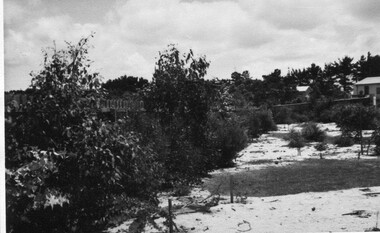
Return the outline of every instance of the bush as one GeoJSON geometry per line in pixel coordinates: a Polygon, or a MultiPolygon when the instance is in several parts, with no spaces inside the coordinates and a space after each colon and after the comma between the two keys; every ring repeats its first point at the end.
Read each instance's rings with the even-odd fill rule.
{"type": "Polygon", "coordinates": [[[291,129],[287,136],[287,140],[289,140],[289,142],[288,146],[291,148],[301,148],[305,146],[305,140],[300,132],[297,131],[293,129],[291,129]]]}
{"type": "Polygon", "coordinates": [[[354,140],[351,137],[347,136],[342,136],[340,137],[335,140],[335,144],[339,146],[340,147],[349,147],[353,145],[354,144],[354,140]]]}
{"type": "Polygon", "coordinates": [[[309,117],[308,114],[300,113],[290,108],[284,107],[283,107],[279,109],[279,111],[275,114],[274,121],[278,124],[291,124],[297,122],[305,122],[309,121],[309,117]]]}
{"type": "Polygon", "coordinates": [[[253,111],[253,113],[250,113],[246,124],[247,126],[248,131],[248,136],[252,138],[256,138],[260,136],[261,134],[266,133],[269,131],[277,130],[277,126],[274,121],[272,116],[272,112],[269,110],[261,110],[257,111],[253,111]]]}
{"type": "Polygon", "coordinates": [[[316,144],[314,148],[321,153],[319,154],[321,159],[323,159],[323,156],[322,151],[324,151],[328,148],[326,143],[325,142],[321,142],[317,144],[317,146],[316,144]]]}
{"type": "Polygon", "coordinates": [[[314,148],[318,151],[323,151],[327,149],[328,148],[326,143],[322,142],[318,143],[317,146],[316,144],[314,148]]]}
{"type": "Polygon", "coordinates": [[[302,128],[301,133],[304,138],[309,141],[320,142],[324,141],[326,137],[326,136],[325,132],[320,129],[317,124],[313,122],[308,122],[310,123],[306,123],[302,128]]]}
{"type": "Polygon", "coordinates": [[[280,108],[278,112],[276,112],[274,119],[274,121],[278,124],[290,124],[294,122],[291,117],[292,111],[290,108],[282,107],[284,108],[280,108]]]}
{"type": "Polygon", "coordinates": [[[293,122],[297,122],[300,123],[309,121],[309,119],[308,115],[304,114],[300,114],[300,113],[295,112],[291,114],[291,118],[293,122]]]}
{"type": "Polygon", "coordinates": [[[163,161],[168,178],[165,183],[168,186],[191,184],[200,181],[201,176],[207,173],[212,167],[214,153],[210,153],[210,148],[211,140],[208,136],[208,131],[207,126],[211,100],[213,97],[213,90],[209,87],[204,79],[208,69],[209,63],[204,56],[195,59],[192,50],[187,54],[181,54],[179,50],[171,44],[166,51],[161,52],[156,63],[152,81],[144,90],[144,102],[146,110],[157,118],[163,135],[165,136],[165,141],[161,142],[166,144],[161,151],[159,156],[163,161]]]}
{"type": "Polygon", "coordinates": [[[273,115],[271,111],[269,110],[262,110],[257,113],[258,117],[260,120],[260,124],[261,132],[264,133],[269,132],[267,131],[272,131],[277,130],[277,126],[273,119],[273,115]]]}
{"type": "Polygon", "coordinates": [[[327,123],[333,122],[333,120],[334,112],[332,110],[328,109],[324,110],[322,110],[322,111],[317,119],[314,120],[317,120],[318,122],[327,123]]]}
{"type": "MultiPolygon", "coordinates": [[[[360,141],[361,149],[361,153],[365,152],[364,151],[364,143],[363,139],[362,130],[367,129],[372,129],[376,128],[376,117],[378,114],[375,107],[371,106],[371,107],[364,106],[361,104],[353,104],[349,105],[337,106],[335,109],[335,115],[334,117],[337,125],[341,130],[343,136],[349,136],[353,135],[356,140],[360,141]]],[[[350,145],[351,143],[348,139],[342,138],[339,144],[346,145],[350,145]]]]}
{"type": "Polygon", "coordinates": [[[380,155],[380,138],[379,129],[378,127],[376,131],[375,129],[374,136],[374,141],[375,147],[374,151],[376,155],[380,155]]]}
{"type": "Polygon", "coordinates": [[[251,114],[248,120],[247,125],[247,133],[250,138],[257,138],[260,136],[261,132],[261,122],[257,114],[251,114]]]}
{"type": "Polygon", "coordinates": [[[341,131],[345,134],[355,133],[357,137],[361,134],[361,130],[366,130],[373,129],[377,126],[375,121],[378,114],[375,108],[371,106],[372,107],[367,107],[360,104],[352,104],[350,105],[342,105],[334,107],[334,121],[336,122],[337,126],[341,128],[341,131]]]}
{"type": "Polygon", "coordinates": [[[230,124],[220,131],[219,132],[219,137],[221,148],[220,146],[221,153],[221,157],[219,165],[222,167],[228,167],[233,165],[233,160],[236,159],[237,153],[245,147],[247,142],[248,141],[243,129],[238,125],[232,124],[230,124]]]}

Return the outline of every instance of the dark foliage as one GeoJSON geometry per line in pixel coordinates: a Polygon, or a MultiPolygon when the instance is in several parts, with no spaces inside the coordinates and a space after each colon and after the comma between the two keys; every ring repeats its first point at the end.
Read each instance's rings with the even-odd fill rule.
{"type": "Polygon", "coordinates": [[[228,118],[223,118],[220,113],[211,113],[209,120],[209,136],[213,151],[217,153],[215,157],[217,160],[217,167],[229,167],[233,165],[233,160],[236,159],[237,153],[243,149],[247,145],[248,138],[245,132],[245,128],[239,122],[238,117],[233,115],[228,118]]]}
{"type": "Polygon", "coordinates": [[[207,153],[210,149],[206,132],[207,132],[208,114],[213,96],[213,90],[203,78],[209,65],[204,57],[194,58],[192,51],[187,54],[181,54],[172,44],[167,50],[161,53],[157,62],[155,71],[152,83],[144,90],[144,99],[147,112],[154,114],[159,121],[163,133],[166,137],[167,141],[166,149],[165,153],[160,155],[164,158],[165,166],[171,173],[171,183],[186,182],[191,183],[199,181],[200,177],[212,168],[212,158],[213,154],[207,153]]]}
{"type": "Polygon", "coordinates": [[[301,133],[293,129],[290,129],[292,130],[288,133],[287,138],[289,141],[289,142],[288,146],[292,148],[301,148],[305,146],[305,139],[303,138],[301,133]]]}
{"type": "Polygon", "coordinates": [[[102,96],[98,75],[89,73],[86,55],[88,38],[84,38],[76,45],[69,44],[67,50],[46,52],[43,70],[34,75],[32,80],[33,98],[23,109],[23,113],[8,123],[6,128],[7,208],[7,228],[9,232],[97,232],[105,228],[114,217],[131,218],[153,210],[157,204],[155,197],[161,182],[161,165],[151,147],[140,142],[140,136],[125,128],[126,123],[123,119],[116,122],[105,121],[98,117],[94,104],[95,99],[102,96]]]}
{"type": "Polygon", "coordinates": [[[325,140],[326,136],[325,132],[320,129],[316,123],[312,122],[309,122],[304,125],[303,126],[301,132],[302,135],[306,140],[316,142],[321,142],[325,140]]]}
{"type": "Polygon", "coordinates": [[[272,112],[269,110],[255,110],[257,111],[252,111],[252,112],[249,116],[247,124],[248,132],[248,136],[252,138],[256,138],[260,136],[261,134],[266,133],[269,131],[277,130],[277,126],[274,121],[272,116],[272,112]]]}
{"type": "Polygon", "coordinates": [[[374,140],[375,146],[375,153],[376,155],[380,155],[380,136],[376,136],[378,137],[375,137],[375,142],[374,140]]]}
{"type": "Polygon", "coordinates": [[[233,165],[233,160],[236,159],[237,153],[243,149],[246,145],[247,141],[247,137],[244,132],[244,129],[242,128],[238,125],[235,125],[230,123],[226,125],[225,126],[225,127],[220,129],[218,133],[218,140],[220,144],[221,156],[221,157],[220,161],[218,165],[221,167],[228,167],[233,165]]]}
{"type": "Polygon", "coordinates": [[[353,145],[354,144],[354,140],[349,136],[345,135],[345,136],[338,137],[335,141],[335,144],[339,146],[340,147],[349,147],[353,145]]]}
{"type": "Polygon", "coordinates": [[[103,88],[109,91],[110,95],[115,97],[119,97],[123,96],[124,93],[129,92],[135,93],[142,89],[148,85],[148,80],[141,78],[131,76],[127,76],[125,75],[113,80],[109,80],[101,85],[103,88]]]}
{"type": "Polygon", "coordinates": [[[277,124],[290,124],[294,122],[296,122],[291,118],[292,112],[293,111],[289,108],[283,107],[284,108],[280,108],[279,111],[277,111],[275,115],[274,120],[277,124]]]}
{"type": "Polygon", "coordinates": [[[322,142],[318,143],[317,146],[316,144],[314,148],[318,151],[324,151],[328,148],[326,143],[322,142]]]}
{"type": "Polygon", "coordinates": [[[367,107],[369,106],[364,106],[360,104],[351,104],[349,105],[342,105],[334,107],[334,121],[336,122],[337,126],[341,128],[342,133],[350,135],[353,133],[355,137],[359,137],[361,135],[361,131],[364,130],[374,129],[376,126],[376,118],[378,114],[376,110],[373,106],[367,107]]]}
{"type": "Polygon", "coordinates": [[[367,56],[362,55],[360,59],[356,62],[358,74],[358,81],[359,81],[367,77],[373,77],[380,76],[380,56],[378,55],[372,56],[370,52],[369,53],[368,51],[367,56]]]}

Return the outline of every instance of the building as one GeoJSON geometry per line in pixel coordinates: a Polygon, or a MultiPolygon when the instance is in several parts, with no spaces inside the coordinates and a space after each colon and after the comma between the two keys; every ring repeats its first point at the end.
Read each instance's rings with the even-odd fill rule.
{"type": "Polygon", "coordinates": [[[309,100],[310,96],[310,94],[312,90],[310,86],[297,86],[296,89],[299,93],[298,100],[299,98],[300,102],[305,102],[309,100]]]}
{"type": "Polygon", "coordinates": [[[368,77],[354,84],[354,96],[367,96],[376,97],[377,101],[377,103],[380,99],[380,76],[378,77],[368,77]]]}

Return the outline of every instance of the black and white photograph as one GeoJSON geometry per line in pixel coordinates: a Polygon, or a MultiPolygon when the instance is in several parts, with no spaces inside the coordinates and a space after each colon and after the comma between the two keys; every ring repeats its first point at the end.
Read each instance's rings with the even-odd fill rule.
{"type": "Polygon", "coordinates": [[[1,166],[0,233],[218,233],[371,232],[380,231],[380,0],[2,0],[2,63],[0,71],[3,78],[2,88],[1,166]]]}

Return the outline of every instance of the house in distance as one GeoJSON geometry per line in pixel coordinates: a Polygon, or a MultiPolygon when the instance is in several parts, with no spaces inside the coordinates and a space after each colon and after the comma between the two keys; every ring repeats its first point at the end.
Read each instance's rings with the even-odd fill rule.
{"type": "Polygon", "coordinates": [[[310,86],[297,86],[296,89],[299,93],[299,97],[297,98],[301,101],[299,102],[305,102],[309,100],[310,96],[310,94],[312,90],[310,86]]]}
{"type": "Polygon", "coordinates": [[[368,77],[354,84],[354,96],[367,96],[376,97],[377,102],[379,103],[380,97],[380,76],[376,77],[368,77]]]}

